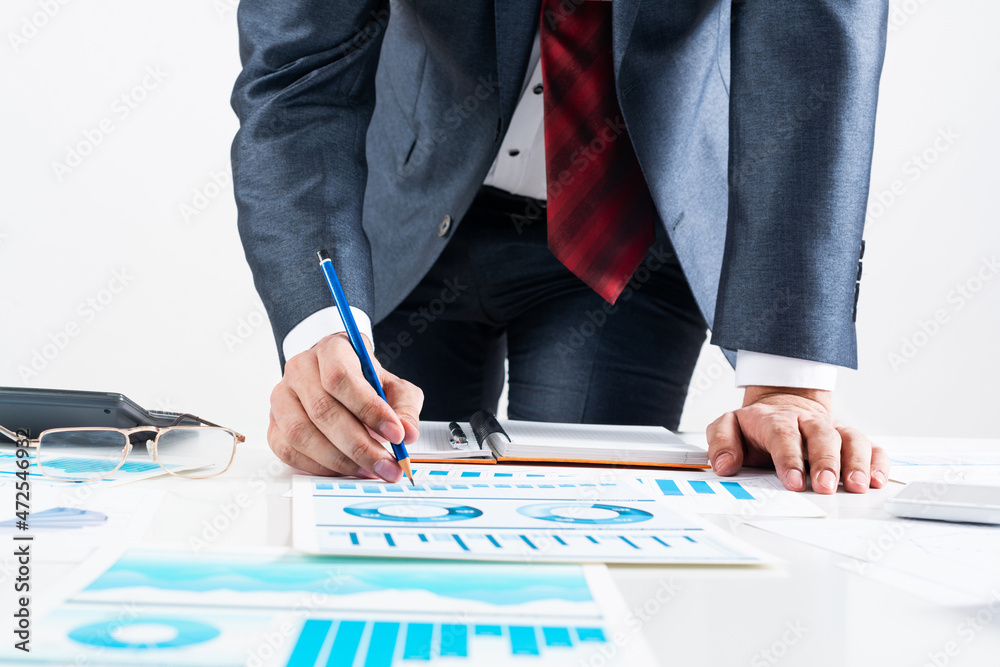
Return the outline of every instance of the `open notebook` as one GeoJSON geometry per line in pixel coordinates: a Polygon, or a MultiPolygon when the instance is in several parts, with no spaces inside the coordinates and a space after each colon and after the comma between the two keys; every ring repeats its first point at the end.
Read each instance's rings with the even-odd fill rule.
{"type": "Polygon", "coordinates": [[[419,441],[407,446],[411,459],[416,462],[486,463],[529,462],[704,468],[709,468],[707,452],[702,448],[688,444],[664,427],[650,426],[592,425],[507,420],[499,421],[489,412],[481,411],[473,415],[471,422],[421,422],[419,441]]]}

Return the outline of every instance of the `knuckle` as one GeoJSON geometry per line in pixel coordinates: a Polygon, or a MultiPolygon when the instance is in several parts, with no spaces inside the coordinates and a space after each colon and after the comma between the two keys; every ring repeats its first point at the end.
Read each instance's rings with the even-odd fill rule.
{"type": "Polygon", "coordinates": [[[362,423],[376,428],[382,420],[380,401],[367,401],[361,405],[357,416],[362,423]]]}
{"type": "Polygon", "coordinates": [[[299,419],[293,419],[287,423],[283,429],[286,445],[290,446],[290,443],[304,442],[310,431],[309,426],[303,421],[299,419]]]}
{"type": "Polygon", "coordinates": [[[716,419],[707,426],[706,433],[710,435],[719,430],[723,425],[728,416],[733,413],[726,413],[716,419]]]}
{"type": "Polygon", "coordinates": [[[832,429],[832,419],[828,416],[813,412],[802,415],[798,420],[801,427],[806,428],[812,431],[832,429]]]}
{"type": "Polygon", "coordinates": [[[277,440],[269,443],[273,452],[283,462],[290,463],[291,457],[291,447],[283,440],[277,440]]]}
{"type": "Polygon", "coordinates": [[[306,353],[301,353],[294,356],[290,359],[287,359],[285,365],[285,376],[295,376],[302,372],[305,357],[307,356],[306,353]]]}
{"type": "Polygon", "coordinates": [[[783,418],[778,419],[772,419],[769,425],[769,429],[773,436],[778,439],[783,441],[792,440],[798,440],[801,436],[798,426],[783,418]]]}
{"type": "Polygon", "coordinates": [[[419,407],[423,405],[425,396],[424,391],[418,386],[411,383],[407,383],[409,386],[411,394],[412,393],[415,404],[419,407]]]}
{"type": "Polygon", "coordinates": [[[357,471],[359,467],[355,462],[351,460],[348,456],[338,449],[333,449],[329,459],[323,465],[336,472],[343,474],[349,474],[357,471]]]}
{"type": "Polygon", "coordinates": [[[840,461],[839,458],[831,454],[825,453],[820,454],[809,457],[811,467],[815,468],[835,470],[839,469],[840,465],[840,461]]]}
{"type": "Polygon", "coordinates": [[[325,370],[323,378],[325,388],[332,394],[340,392],[350,380],[350,371],[346,365],[342,363],[333,363],[325,370]]]}
{"type": "Polygon", "coordinates": [[[336,415],[336,403],[327,393],[321,393],[312,398],[309,404],[308,413],[315,421],[330,422],[336,415]]]}
{"type": "Polygon", "coordinates": [[[286,395],[287,389],[283,381],[275,385],[269,396],[269,400],[271,407],[282,401],[286,395]]]}

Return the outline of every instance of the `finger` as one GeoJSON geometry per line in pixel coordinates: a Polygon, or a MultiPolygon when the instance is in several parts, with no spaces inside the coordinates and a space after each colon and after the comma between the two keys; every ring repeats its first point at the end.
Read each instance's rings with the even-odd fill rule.
{"type": "Polygon", "coordinates": [[[403,426],[405,433],[403,440],[406,444],[411,444],[419,438],[419,415],[422,408],[424,398],[423,391],[416,385],[385,371],[383,381],[383,388],[389,404],[399,418],[403,426]]]}
{"type": "Polygon", "coordinates": [[[338,474],[337,472],[321,465],[292,448],[283,437],[272,413],[270,417],[270,421],[267,434],[268,444],[281,461],[296,469],[313,474],[326,476],[338,474]]]}
{"type": "Polygon", "coordinates": [[[802,434],[794,417],[774,412],[764,420],[763,433],[761,439],[774,464],[777,475],[787,489],[793,491],[802,491],[806,489],[804,469],[802,434]]]}
{"type": "Polygon", "coordinates": [[[402,472],[390,453],[369,434],[365,426],[344,406],[325,391],[319,381],[318,370],[314,376],[305,371],[289,379],[294,399],[281,404],[287,420],[291,414],[299,419],[291,422],[304,432],[301,440],[292,437],[285,431],[291,445],[299,451],[328,467],[334,464],[345,474],[357,474],[361,471],[370,471],[388,481],[397,481],[402,472]]]}
{"type": "Polygon", "coordinates": [[[732,475],[739,471],[743,463],[743,439],[738,420],[734,412],[727,412],[708,426],[706,431],[709,447],[709,456],[714,472],[719,475],[727,476],[732,475]]]}
{"type": "Polygon", "coordinates": [[[884,487],[888,480],[891,464],[889,456],[885,450],[877,445],[872,445],[871,475],[871,484],[872,488],[880,489],[884,487]]]}
{"type": "Polygon", "coordinates": [[[827,494],[835,493],[839,483],[840,475],[842,440],[839,432],[833,427],[833,423],[828,417],[813,414],[798,418],[798,425],[805,442],[810,468],[813,490],[818,493],[827,494]]]}
{"type": "Polygon", "coordinates": [[[872,444],[864,434],[855,429],[847,427],[840,427],[835,430],[840,434],[842,443],[841,452],[841,472],[845,490],[852,493],[866,493],[870,485],[870,480],[872,457],[872,444]]]}
{"type": "MultiPolygon", "coordinates": [[[[399,418],[386,401],[382,400],[376,391],[365,378],[359,361],[347,339],[342,336],[331,336],[324,340],[323,348],[317,352],[318,368],[320,384],[325,392],[335,399],[362,423],[392,443],[400,443],[406,434],[399,418]]],[[[377,374],[381,370],[377,361],[373,360],[377,374]]]]}

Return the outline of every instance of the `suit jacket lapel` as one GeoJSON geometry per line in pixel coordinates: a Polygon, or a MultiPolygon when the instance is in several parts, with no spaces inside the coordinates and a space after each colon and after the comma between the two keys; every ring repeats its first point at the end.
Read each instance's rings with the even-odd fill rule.
{"type": "Polygon", "coordinates": [[[508,122],[513,113],[524,79],[525,72],[541,10],[541,0],[495,0],[495,18],[498,78],[502,117],[508,122]]]}
{"type": "Polygon", "coordinates": [[[617,81],[620,75],[620,68],[623,61],[636,16],[639,0],[613,0],[612,11],[613,49],[614,73],[617,81]]]}

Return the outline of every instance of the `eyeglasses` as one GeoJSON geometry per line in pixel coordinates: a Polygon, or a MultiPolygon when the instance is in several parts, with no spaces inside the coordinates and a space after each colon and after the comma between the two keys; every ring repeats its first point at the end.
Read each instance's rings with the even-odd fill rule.
{"type": "Polygon", "coordinates": [[[127,472],[146,472],[158,466],[171,475],[192,479],[205,479],[220,475],[229,469],[235,456],[236,445],[245,441],[245,436],[190,414],[180,414],[169,427],[143,426],[127,429],[97,427],[59,428],[44,431],[33,441],[2,426],[0,433],[20,444],[35,448],[37,468],[44,476],[54,480],[78,482],[93,482],[107,477],[121,469],[127,472]],[[141,444],[144,439],[146,452],[153,462],[138,460],[126,461],[135,444],[141,444]],[[199,422],[205,426],[178,425],[186,419],[199,422]],[[143,434],[155,434],[152,438],[143,438],[143,434]]]}

